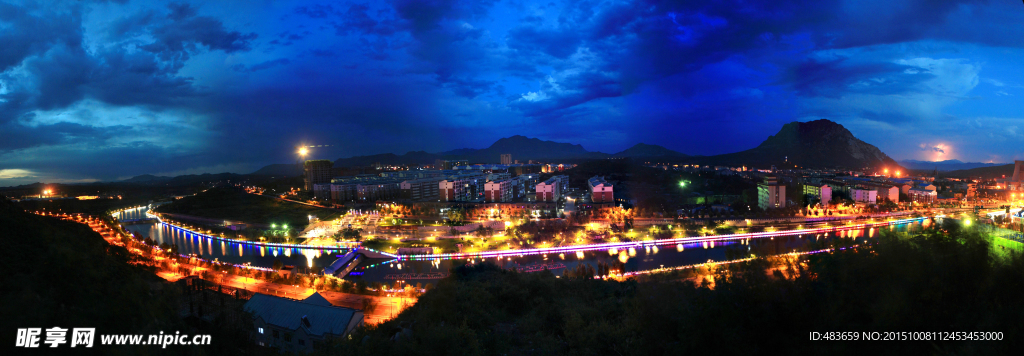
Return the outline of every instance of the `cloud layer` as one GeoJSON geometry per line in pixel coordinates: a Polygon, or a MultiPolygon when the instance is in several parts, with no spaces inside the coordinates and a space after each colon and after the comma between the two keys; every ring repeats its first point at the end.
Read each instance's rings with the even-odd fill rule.
{"type": "Polygon", "coordinates": [[[313,154],[329,159],[354,155],[487,146],[496,139],[517,134],[583,144],[587,149],[615,152],[639,142],[658,144],[690,154],[717,154],[751,148],[788,121],[826,118],[842,123],[860,137],[898,158],[934,159],[938,141],[950,148],[943,156],[967,161],[1022,158],[1018,144],[1024,115],[1011,99],[1022,92],[1018,63],[1024,34],[1024,14],[1016,3],[984,1],[762,1],[434,1],[224,3],[140,1],[0,2],[0,136],[0,186],[43,180],[115,179],[140,174],[231,170],[245,173],[267,163],[295,161],[294,147],[301,144],[330,144],[313,154]]]}

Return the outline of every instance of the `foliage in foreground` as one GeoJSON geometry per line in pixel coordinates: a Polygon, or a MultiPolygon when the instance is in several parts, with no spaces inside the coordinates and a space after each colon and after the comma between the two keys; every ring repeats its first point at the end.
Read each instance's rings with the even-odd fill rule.
{"type": "Polygon", "coordinates": [[[646,282],[558,279],[549,273],[519,274],[488,265],[463,266],[394,320],[361,331],[326,352],[362,355],[436,354],[441,355],[562,355],[649,355],[698,353],[773,353],[777,351],[852,354],[860,352],[994,354],[1020,349],[1024,302],[1024,261],[1019,254],[1002,259],[991,255],[987,239],[977,230],[960,230],[956,225],[948,224],[909,235],[905,233],[885,233],[874,246],[830,254],[811,255],[802,264],[793,264],[789,278],[766,272],[772,265],[765,259],[729,266],[717,272],[714,290],[687,281],[655,279],[646,282]],[[854,342],[808,341],[811,331],[1002,331],[1004,341],[858,341],[854,342]]]}
{"type": "MultiPolygon", "coordinates": [[[[181,295],[177,286],[165,282],[147,269],[129,264],[134,257],[125,248],[111,245],[86,225],[27,213],[0,196],[0,234],[6,254],[0,261],[4,276],[0,289],[0,330],[13,346],[17,328],[53,328],[95,327],[97,335],[92,349],[82,350],[78,347],[79,353],[140,355],[151,354],[184,354],[197,355],[235,353],[252,348],[245,336],[219,327],[217,319],[211,323],[186,323],[179,315],[181,295]],[[189,346],[170,346],[166,349],[156,346],[101,346],[99,334],[158,334],[162,331],[173,335],[177,330],[184,334],[210,334],[214,345],[201,347],[189,346]]],[[[65,353],[71,351],[68,343],[50,351],[47,344],[40,344],[42,349],[21,349],[13,350],[33,354],[65,353]]]]}

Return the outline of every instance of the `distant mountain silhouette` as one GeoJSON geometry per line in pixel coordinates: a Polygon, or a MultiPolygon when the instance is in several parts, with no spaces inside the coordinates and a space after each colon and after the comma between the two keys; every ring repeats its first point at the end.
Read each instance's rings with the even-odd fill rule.
{"type": "Polygon", "coordinates": [[[1002,178],[1004,176],[1007,178],[1011,178],[1014,171],[1014,164],[1004,164],[1002,165],[990,166],[943,172],[940,176],[962,178],[969,178],[980,177],[985,179],[1002,178]]]}
{"type": "Polygon", "coordinates": [[[119,182],[126,183],[151,183],[167,181],[173,178],[171,177],[161,176],[157,176],[148,174],[140,175],[127,179],[126,179],[119,182]]]}
{"type": "Polygon", "coordinates": [[[688,157],[688,155],[666,148],[662,146],[642,143],[639,143],[627,149],[613,155],[613,157],[619,158],[630,157],[671,157],[673,158],[688,157]]]}
{"type": "Polygon", "coordinates": [[[272,164],[264,167],[250,174],[253,175],[276,176],[299,176],[303,175],[303,171],[300,165],[296,164],[272,164]]]}
{"type": "Polygon", "coordinates": [[[885,167],[895,169],[902,169],[899,164],[876,147],[857,138],[843,126],[829,120],[822,119],[808,122],[792,122],[784,125],[776,135],[771,136],[753,149],[727,154],[703,157],[698,160],[704,163],[733,166],[743,165],[759,167],[774,165],[780,168],[798,166],[804,168],[835,168],[856,169],[885,167]]]}
{"type": "Polygon", "coordinates": [[[772,165],[782,168],[791,168],[795,166],[806,168],[837,168],[854,169],[875,168],[906,169],[876,147],[857,138],[842,125],[825,119],[808,122],[792,122],[783,126],[778,133],[770,137],[753,149],[733,153],[711,156],[690,156],[661,146],[641,143],[615,154],[587,151],[582,145],[542,140],[518,135],[500,139],[485,149],[465,148],[436,153],[415,151],[400,155],[391,153],[343,158],[335,161],[335,167],[367,166],[377,163],[388,165],[405,165],[430,164],[439,159],[463,159],[473,163],[499,163],[501,154],[511,154],[513,159],[521,162],[536,161],[579,160],[631,157],[642,158],[657,158],[672,162],[738,166],[743,165],[765,168],[772,165]]]}
{"type": "Polygon", "coordinates": [[[147,185],[178,186],[192,185],[197,183],[210,182],[229,180],[242,180],[247,176],[233,173],[223,173],[215,174],[205,173],[198,175],[185,175],[170,177],[147,175],[142,175],[118,182],[123,183],[147,185]]]}
{"type": "Polygon", "coordinates": [[[953,160],[935,161],[901,160],[899,163],[910,169],[947,171],[962,170],[985,167],[993,167],[1006,165],[1006,163],[992,163],[970,162],[963,162],[955,159],[953,160]]]}

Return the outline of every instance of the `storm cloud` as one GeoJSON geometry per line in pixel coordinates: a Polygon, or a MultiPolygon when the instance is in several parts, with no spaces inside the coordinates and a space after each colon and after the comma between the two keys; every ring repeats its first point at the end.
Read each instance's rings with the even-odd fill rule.
{"type": "Polygon", "coordinates": [[[955,142],[957,160],[1022,159],[1015,128],[1024,124],[1024,113],[1012,100],[1024,88],[1017,63],[1024,53],[1024,13],[1017,3],[988,1],[570,1],[301,1],[262,3],[127,1],[0,2],[0,137],[0,186],[43,180],[111,180],[142,174],[233,171],[245,174],[265,164],[295,161],[295,145],[333,145],[313,152],[319,158],[332,159],[356,155],[487,146],[496,139],[517,134],[585,145],[585,149],[617,152],[639,142],[658,144],[689,154],[717,154],[752,148],[786,122],[827,118],[845,125],[861,138],[897,158],[930,159],[936,152],[918,147],[919,142],[955,142]]]}

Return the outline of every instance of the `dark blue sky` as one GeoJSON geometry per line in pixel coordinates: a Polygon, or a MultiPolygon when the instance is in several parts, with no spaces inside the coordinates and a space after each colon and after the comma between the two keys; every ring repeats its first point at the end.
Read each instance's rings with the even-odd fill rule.
{"type": "Polygon", "coordinates": [[[150,173],[166,175],[226,171],[248,173],[268,163],[294,162],[297,144],[334,145],[313,151],[317,159],[379,153],[486,147],[497,139],[517,134],[583,145],[586,149],[614,153],[640,142],[658,144],[689,154],[717,154],[752,148],[787,122],[827,118],[843,124],[856,135],[898,159],[989,161],[1004,162],[1024,158],[1024,107],[1017,102],[1024,93],[1024,5],[1015,1],[675,1],[441,1],[335,2],[235,1],[193,2],[135,1],[31,1],[10,3],[0,0],[0,187],[33,182],[109,180],[150,173]]]}

